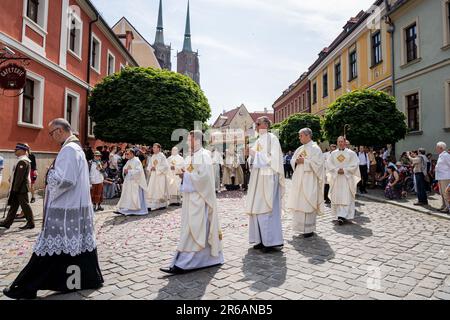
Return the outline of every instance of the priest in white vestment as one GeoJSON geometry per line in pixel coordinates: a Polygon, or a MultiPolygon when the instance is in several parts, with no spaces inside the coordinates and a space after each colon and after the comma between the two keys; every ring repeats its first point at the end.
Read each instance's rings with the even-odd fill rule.
{"type": "Polygon", "coordinates": [[[332,213],[339,224],[341,225],[354,218],[355,214],[355,202],[357,185],[361,179],[359,167],[359,160],[357,154],[346,147],[346,141],[344,137],[338,137],[338,149],[332,152],[327,162],[327,178],[330,185],[330,195],[332,213]]]}
{"type": "Polygon", "coordinates": [[[84,152],[79,141],[73,132],[69,123],[64,119],[56,119],[49,123],[48,133],[62,148],[49,169],[45,180],[46,184],[43,211],[43,221],[42,230],[35,243],[32,256],[26,267],[19,274],[11,286],[3,291],[4,295],[13,299],[35,299],[39,290],[48,290],[66,293],[80,290],[97,289],[101,287],[104,282],[99,265],[95,235],[94,214],[90,193],[89,170],[84,152]],[[74,284],[74,271],[76,271],[77,278],[74,284]]]}
{"type": "Polygon", "coordinates": [[[169,193],[168,189],[169,181],[168,175],[170,171],[170,167],[167,159],[161,151],[161,145],[156,142],[153,146],[153,154],[147,168],[150,173],[150,177],[147,189],[147,207],[151,210],[157,210],[167,208],[169,203],[169,193]]]}
{"type": "Polygon", "coordinates": [[[169,205],[181,205],[181,193],[180,189],[181,185],[181,180],[180,175],[185,166],[183,157],[179,153],[178,147],[174,147],[171,152],[171,156],[167,160],[170,166],[170,170],[168,174],[169,186],[168,184],[169,200],[169,205]]]}
{"type": "Polygon", "coordinates": [[[221,169],[223,166],[224,162],[222,153],[220,152],[216,149],[214,149],[212,153],[212,160],[214,169],[215,185],[215,189],[217,193],[220,192],[221,186],[221,169]]]}
{"type": "Polygon", "coordinates": [[[291,165],[294,171],[292,179],[292,185],[289,192],[286,209],[293,214],[293,231],[300,233],[306,238],[313,236],[316,229],[316,223],[317,215],[323,214],[324,210],[324,200],[323,196],[325,171],[324,170],[324,157],[321,149],[312,139],[313,134],[311,129],[305,128],[300,130],[299,137],[302,146],[297,149],[292,158],[291,165]]]}
{"type": "Polygon", "coordinates": [[[191,155],[185,158],[186,168],[183,172],[183,178],[182,191],[183,193],[180,242],[172,262],[169,268],[161,268],[160,270],[167,273],[177,274],[204,268],[220,265],[224,263],[222,248],[222,236],[217,209],[216,197],[214,185],[214,172],[211,158],[209,154],[202,146],[202,131],[194,131],[190,133],[190,139],[191,155]]]}
{"type": "Polygon", "coordinates": [[[148,211],[145,196],[146,198],[146,193],[147,185],[144,170],[141,162],[138,157],[135,157],[136,151],[132,149],[126,150],[125,156],[128,160],[123,168],[124,184],[123,182],[121,197],[117,206],[119,210],[114,213],[121,214],[126,216],[130,216],[134,215],[138,216],[143,215],[147,215],[148,211]]]}
{"type": "Polygon", "coordinates": [[[281,217],[282,211],[282,200],[284,191],[285,181],[282,152],[278,138],[273,134],[268,132],[271,123],[268,117],[259,117],[256,122],[256,129],[259,135],[254,145],[250,150],[250,155],[252,159],[249,160],[252,164],[248,193],[246,199],[246,212],[249,216],[249,242],[255,244],[254,249],[260,249],[264,252],[270,252],[274,248],[283,246],[284,242],[283,238],[281,217]]]}
{"type": "Polygon", "coordinates": [[[238,155],[234,147],[230,147],[225,154],[225,159],[223,167],[223,184],[230,187],[234,186],[238,189],[244,182],[244,175],[243,170],[240,164],[238,155]]]}

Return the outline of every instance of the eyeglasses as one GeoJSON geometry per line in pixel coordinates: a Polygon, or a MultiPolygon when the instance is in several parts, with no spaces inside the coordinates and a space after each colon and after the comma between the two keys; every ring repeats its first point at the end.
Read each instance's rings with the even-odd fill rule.
{"type": "Polygon", "coordinates": [[[60,129],[62,128],[57,128],[53,130],[48,134],[52,137],[55,132],[60,129]]]}

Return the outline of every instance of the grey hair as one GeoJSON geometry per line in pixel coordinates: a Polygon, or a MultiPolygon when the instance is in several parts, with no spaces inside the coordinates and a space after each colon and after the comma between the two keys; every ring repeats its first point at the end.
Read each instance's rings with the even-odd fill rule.
{"type": "Polygon", "coordinates": [[[302,134],[310,136],[311,138],[313,137],[313,133],[311,129],[309,128],[304,128],[300,130],[299,133],[300,134],[302,134]]]}
{"type": "Polygon", "coordinates": [[[447,144],[444,142],[441,141],[437,143],[437,147],[441,148],[442,149],[447,150],[447,144]]]}
{"type": "Polygon", "coordinates": [[[263,117],[259,117],[256,122],[257,123],[263,122],[263,123],[267,124],[268,128],[270,128],[272,124],[270,120],[267,116],[261,116],[263,117]]]}
{"type": "Polygon", "coordinates": [[[58,118],[53,120],[49,123],[49,126],[52,126],[60,128],[67,132],[72,132],[72,129],[70,123],[66,120],[62,118],[58,118]]]}

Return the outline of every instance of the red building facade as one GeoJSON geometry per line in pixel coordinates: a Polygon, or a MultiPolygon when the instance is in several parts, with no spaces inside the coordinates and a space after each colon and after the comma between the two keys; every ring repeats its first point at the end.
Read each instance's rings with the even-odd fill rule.
{"type": "Polygon", "coordinates": [[[274,112],[275,123],[279,123],[281,122],[290,116],[297,113],[310,113],[310,83],[307,76],[309,74],[305,73],[286,90],[283,93],[275,102],[273,106],[274,112]]]}
{"type": "MultiPolygon", "coordinates": [[[[47,124],[54,118],[64,118],[68,120],[81,141],[95,143],[91,122],[88,116],[88,95],[93,86],[106,76],[115,72],[128,65],[138,65],[89,0],[2,0],[0,15],[0,49],[7,47],[15,52],[15,57],[26,57],[31,59],[25,66],[27,73],[27,80],[23,93],[11,91],[0,92],[0,127],[2,134],[0,138],[0,153],[7,160],[13,161],[13,149],[17,141],[28,142],[38,159],[42,159],[42,166],[54,157],[60,147],[50,139],[47,124]]],[[[0,193],[5,190],[5,186],[0,186],[0,193]]]]}

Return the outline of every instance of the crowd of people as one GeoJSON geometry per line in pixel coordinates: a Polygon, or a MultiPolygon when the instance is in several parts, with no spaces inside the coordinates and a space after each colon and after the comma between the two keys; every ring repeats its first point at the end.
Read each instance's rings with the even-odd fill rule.
{"type": "MultiPolygon", "coordinates": [[[[94,223],[94,211],[101,211],[105,193],[120,197],[115,214],[126,216],[147,215],[154,211],[166,208],[171,204],[182,205],[179,243],[168,267],[159,268],[164,273],[179,274],[224,264],[222,236],[217,206],[217,193],[230,186],[247,189],[244,212],[248,217],[248,239],[253,249],[268,253],[278,250],[284,246],[282,212],[292,215],[292,228],[299,237],[308,238],[315,236],[317,216],[323,214],[326,201],[331,207],[332,221],[337,225],[350,224],[355,217],[355,201],[358,187],[361,194],[369,187],[384,186],[388,197],[394,197],[400,194],[401,167],[412,166],[414,187],[418,196],[418,205],[424,205],[427,200],[426,188],[434,185],[426,177],[429,171],[434,170],[444,204],[448,211],[448,193],[450,182],[450,155],[444,142],[437,143],[439,159],[428,167],[424,150],[404,153],[399,163],[395,163],[388,149],[378,152],[362,147],[355,151],[350,148],[350,142],[343,136],[324,153],[313,139],[313,132],[307,127],[299,131],[300,148],[284,157],[277,137],[269,131],[271,123],[267,116],[256,120],[257,139],[252,145],[240,150],[231,147],[222,155],[219,150],[204,149],[203,131],[191,131],[188,136],[188,150],[182,156],[177,148],[173,148],[170,155],[164,154],[162,146],[156,142],[151,148],[137,145],[102,147],[94,151],[87,145],[82,149],[80,142],[65,119],[56,119],[49,123],[50,136],[62,147],[46,175],[45,185],[43,225],[33,250],[32,258],[11,285],[3,291],[5,296],[15,299],[34,299],[40,289],[62,292],[99,288],[104,281],[98,262],[94,223]],[[75,265],[79,270],[77,284],[73,285],[68,280],[75,265]],[[293,178],[291,188],[286,190],[286,176],[293,178]],[[291,167],[287,175],[285,163],[291,167]],[[287,201],[282,205],[285,193],[287,201]]],[[[18,143],[15,150],[18,160],[12,171],[11,191],[7,201],[10,206],[7,218],[0,226],[9,229],[20,205],[28,222],[23,228],[35,228],[28,196],[32,170],[29,145],[18,143]]]]}
{"type": "MultiPolygon", "coordinates": [[[[357,154],[359,162],[359,168],[361,180],[358,184],[358,193],[363,194],[368,193],[367,189],[383,189],[386,199],[393,200],[405,199],[409,195],[417,195],[418,201],[414,204],[418,206],[424,206],[428,205],[428,195],[435,193],[441,196],[442,200],[442,205],[438,210],[443,213],[450,213],[448,199],[450,196],[449,192],[450,174],[450,154],[446,144],[440,141],[436,146],[437,159],[434,159],[432,153],[427,153],[423,148],[407,152],[403,152],[397,161],[390,146],[386,148],[375,149],[371,147],[362,146],[351,150],[357,154]]],[[[286,178],[292,178],[293,173],[291,163],[293,155],[293,151],[288,151],[283,156],[284,174],[286,178]]],[[[330,204],[331,202],[328,196],[329,186],[325,176],[324,198],[325,204],[330,204]]],[[[337,146],[332,144],[324,152],[325,160],[327,160],[332,152],[336,150],[337,146]]]]}

